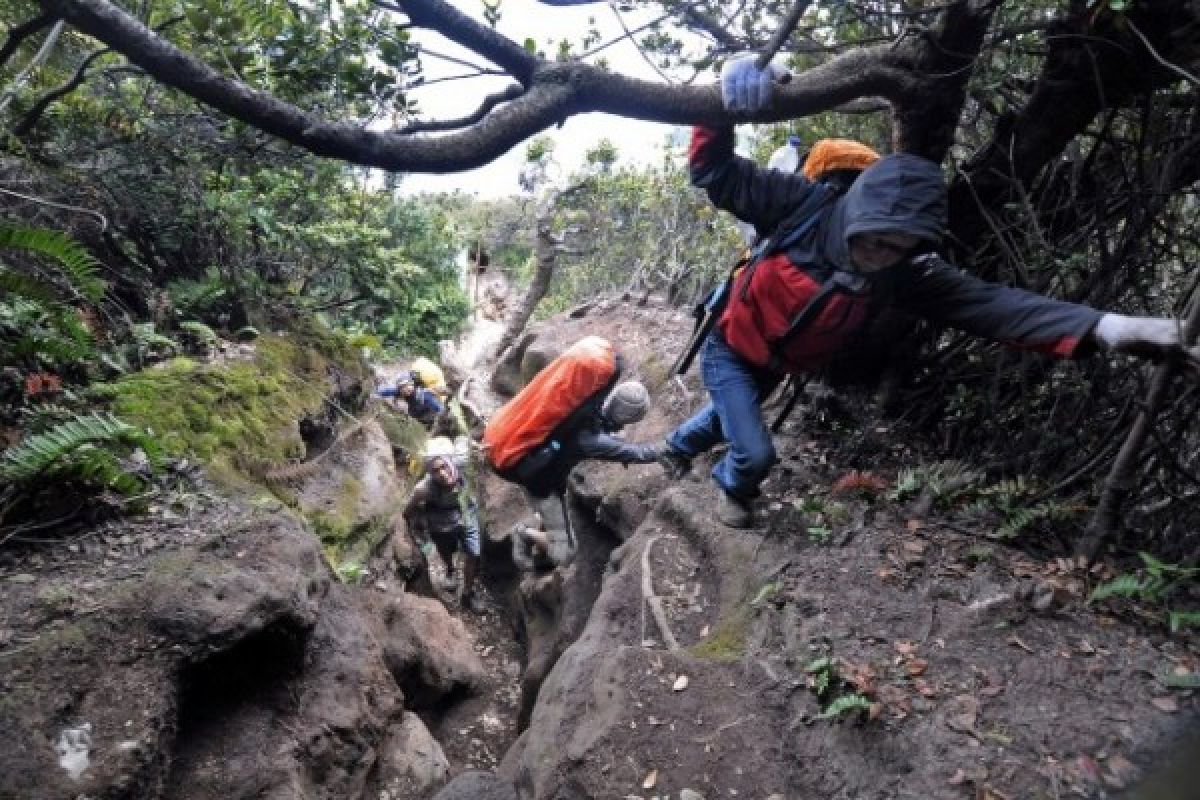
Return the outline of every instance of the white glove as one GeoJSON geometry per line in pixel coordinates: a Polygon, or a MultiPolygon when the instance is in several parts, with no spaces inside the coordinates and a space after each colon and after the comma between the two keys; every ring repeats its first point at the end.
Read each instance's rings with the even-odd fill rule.
{"type": "Polygon", "coordinates": [[[764,69],[759,69],[756,63],[758,56],[754,54],[743,54],[726,62],[722,68],[720,76],[722,99],[726,111],[757,112],[770,105],[773,91],[773,82],[789,74],[785,68],[770,64],[764,69]]]}
{"type": "Polygon", "coordinates": [[[1182,356],[1194,362],[1200,357],[1200,348],[1185,349],[1181,341],[1181,324],[1176,319],[1143,317],[1135,317],[1106,313],[1100,319],[1093,331],[1093,335],[1099,344],[1109,350],[1151,357],[1182,356]]]}

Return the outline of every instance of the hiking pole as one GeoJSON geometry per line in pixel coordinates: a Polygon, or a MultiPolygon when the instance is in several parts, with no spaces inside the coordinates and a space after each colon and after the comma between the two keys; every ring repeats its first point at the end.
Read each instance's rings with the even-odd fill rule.
{"type": "Polygon", "coordinates": [[[791,395],[784,406],[777,415],[770,429],[772,433],[778,433],[781,429],[783,424],[794,409],[799,400],[803,390],[803,385],[792,376],[789,376],[788,380],[792,388],[791,395]]]}
{"type": "Polygon", "coordinates": [[[693,333],[687,345],[673,366],[670,374],[683,375],[687,372],[708,335],[712,330],[716,315],[713,311],[709,311],[703,304],[698,307],[696,312],[697,320],[693,333]]]}

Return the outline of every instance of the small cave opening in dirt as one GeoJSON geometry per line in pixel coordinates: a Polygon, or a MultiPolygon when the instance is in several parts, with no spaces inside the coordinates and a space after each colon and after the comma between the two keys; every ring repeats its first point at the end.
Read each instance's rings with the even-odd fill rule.
{"type": "Polygon", "coordinates": [[[184,750],[191,738],[204,737],[214,728],[249,704],[269,704],[287,699],[290,680],[302,674],[308,630],[280,621],[231,647],[185,669],[181,677],[181,706],[177,745],[184,750]]]}

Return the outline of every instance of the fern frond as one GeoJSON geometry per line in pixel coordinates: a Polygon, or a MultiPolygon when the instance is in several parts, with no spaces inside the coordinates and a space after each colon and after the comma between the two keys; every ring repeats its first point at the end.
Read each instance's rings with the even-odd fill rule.
{"type": "Polygon", "coordinates": [[[214,330],[209,326],[201,322],[193,320],[179,322],[179,327],[181,331],[187,334],[197,341],[206,344],[212,344],[216,342],[218,337],[214,330]]]}
{"type": "Polygon", "coordinates": [[[1115,596],[1131,597],[1140,594],[1145,588],[1140,576],[1126,573],[1096,587],[1089,595],[1089,602],[1115,596]]]}
{"type": "Polygon", "coordinates": [[[1200,627],[1200,611],[1170,611],[1168,614],[1168,621],[1171,632],[1175,633],[1186,627],[1200,627]]]}
{"type": "Polygon", "coordinates": [[[57,300],[58,296],[53,286],[36,278],[16,272],[9,268],[0,266],[0,293],[8,298],[19,297],[35,300],[42,304],[52,303],[57,300]]]}
{"type": "Polygon", "coordinates": [[[835,719],[856,711],[868,711],[871,705],[867,698],[859,694],[850,694],[839,697],[829,704],[826,709],[817,715],[816,719],[835,719]]]}
{"type": "MultiPolygon", "coordinates": [[[[0,455],[0,479],[16,484],[27,483],[44,475],[73,470],[71,455],[84,446],[118,442],[136,446],[153,447],[147,435],[137,428],[107,413],[92,413],[73,417],[43,433],[30,436],[0,455]]],[[[80,466],[102,469],[97,459],[83,456],[80,466]]]]}
{"type": "Polygon", "coordinates": [[[100,301],[107,284],[98,276],[99,262],[81,245],[65,234],[55,231],[16,225],[0,225],[0,248],[12,248],[52,258],[61,268],[68,283],[82,295],[93,302],[100,301]]]}

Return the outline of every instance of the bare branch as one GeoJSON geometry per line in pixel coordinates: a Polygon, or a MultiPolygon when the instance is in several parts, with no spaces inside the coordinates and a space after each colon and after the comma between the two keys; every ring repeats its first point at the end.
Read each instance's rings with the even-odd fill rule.
{"type": "Polygon", "coordinates": [[[520,84],[512,84],[501,92],[488,95],[475,112],[457,119],[442,121],[413,121],[398,132],[402,134],[443,131],[464,128],[479,122],[494,108],[501,103],[513,100],[521,96],[525,90],[520,84]]]}
{"type": "Polygon", "coordinates": [[[244,122],[316,154],[392,171],[446,172],[470,169],[488,163],[526,138],[574,114],[596,111],[673,124],[777,121],[819,112],[864,96],[903,97],[915,91],[917,83],[907,66],[913,55],[879,47],[852,51],[798,76],[780,92],[773,107],[751,117],[724,111],[715,86],[689,87],[669,86],[617,75],[586,64],[557,64],[541,60],[436,0],[410,1],[405,7],[415,23],[434,26],[443,34],[479,44],[495,55],[499,50],[494,39],[502,39],[511,50],[519,51],[521,69],[534,65],[528,72],[529,88],[525,95],[489,113],[473,127],[438,137],[366,130],[362,125],[329,121],[225,76],[166,41],[108,0],[39,0],[48,11],[58,12],[74,26],[119,51],[158,80],[244,122]]]}
{"type": "Polygon", "coordinates": [[[29,133],[50,105],[81,86],[87,76],[87,71],[93,62],[104,54],[113,52],[110,48],[101,48],[91,53],[82,61],[73,74],[67,81],[39,98],[13,129],[14,136],[22,137],[29,133]]]}
{"type": "Polygon", "coordinates": [[[538,58],[504,36],[464,14],[441,0],[399,0],[394,4],[373,0],[377,6],[403,12],[414,25],[435,30],[452,40],[510,72],[514,78],[524,84],[528,83],[539,63],[538,58]]]}
{"type": "Polygon", "coordinates": [[[1162,57],[1149,40],[1132,21],[1129,21],[1129,28],[1134,33],[1154,59],[1163,66],[1170,70],[1189,82],[1194,86],[1200,86],[1200,80],[1189,72],[1175,64],[1168,61],[1162,57]]]}
{"type": "Polygon", "coordinates": [[[47,27],[57,20],[54,14],[44,13],[10,29],[4,43],[0,48],[0,65],[5,64],[16,51],[22,42],[30,36],[47,27]]]}
{"type": "Polygon", "coordinates": [[[59,19],[55,23],[35,55],[13,79],[8,87],[0,98],[0,114],[4,113],[8,106],[24,86],[29,77],[51,54],[65,24],[63,20],[59,19]]]}
{"type": "Polygon", "coordinates": [[[765,69],[783,44],[788,40],[812,0],[798,0],[793,5],[788,15],[782,22],[760,54],[756,62],[759,69],[765,69]]]}

